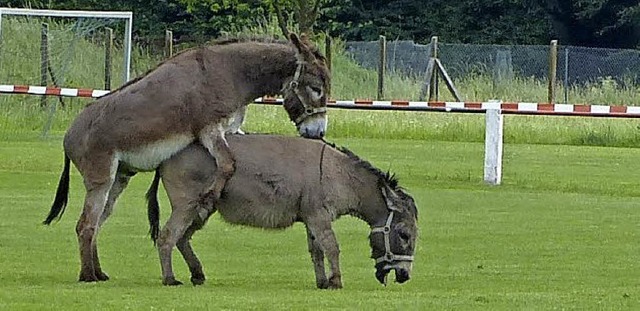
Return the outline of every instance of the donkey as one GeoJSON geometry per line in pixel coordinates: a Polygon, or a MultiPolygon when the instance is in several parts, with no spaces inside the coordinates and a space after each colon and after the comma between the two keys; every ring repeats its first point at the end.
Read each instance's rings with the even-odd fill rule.
{"type": "Polygon", "coordinates": [[[83,210],[76,227],[80,250],[81,267],[79,281],[90,282],[107,280],[108,276],[102,269],[99,262],[96,240],[100,228],[112,212],[116,200],[136,172],[154,170],[162,162],[195,141],[200,142],[215,159],[218,168],[211,183],[204,188],[201,198],[209,207],[218,199],[225,183],[235,170],[235,161],[225,139],[225,132],[237,130],[245,107],[257,97],[282,92],[284,97],[284,108],[302,136],[309,138],[323,138],[326,128],[326,92],[330,77],[325,58],[304,38],[291,33],[289,42],[281,43],[231,40],[208,46],[189,50],[169,59],[144,76],[97,100],[82,111],[69,128],[64,138],[64,167],[51,210],[44,223],[49,224],[64,213],[68,198],[70,161],[72,161],[83,177],[86,193],[83,210]]]}
{"type": "MultiPolygon", "coordinates": [[[[339,247],[330,223],[342,215],[353,215],[367,222],[372,229],[369,237],[378,281],[386,285],[386,275],[394,269],[396,281],[402,283],[410,278],[417,231],[417,209],[413,198],[398,186],[397,179],[392,175],[382,172],[346,149],[339,149],[322,141],[292,137],[263,135],[229,135],[228,141],[238,164],[238,169],[228,182],[215,208],[228,223],[265,228],[279,229],[290,227],[295,222],[303,222],[306,226],[308,247],[314,267],[317,287],[323,289],[335,289],[343,287],[339,265],[339,247]],[[326,255],[331,273],[327,279],[324,264],[326,255]]],[[[206,219],[200,218],[198,195],[215,177],[216,163],[201,145],[194,143],[160,165],[147,195],[151,236],[158,248],[164,285],[180,285],[172,270],[172,250],[176,245],[190,269],[192,283],[197,286],[205,281],[203,269],[190,244],[191,236],[204,225],[206,219]],[[165,188],[172,206],[172,213],[163,229],[159,232],[159,210],[157,195],[160,177],[165,188]]]]}

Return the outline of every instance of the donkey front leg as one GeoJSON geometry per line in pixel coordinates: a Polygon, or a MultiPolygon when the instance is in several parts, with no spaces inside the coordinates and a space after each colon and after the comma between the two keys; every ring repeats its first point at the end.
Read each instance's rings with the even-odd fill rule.
{"type": "Polygon", "coordinates": [[[331,271],[327,286],[320,288],[337,289],[342,288],[341,274],[339,266],[339,247],[334,233],[332,229],[330,220],[323,220],[318,222],[311,222],[307,224],[308,228],[315,238],[315,240],[321,248],[328,260],[331,271]]]}
{"type": "Polygon", "coordinates": [[[307,235],[308,249],[310,253],[314,269],[316,279],[316,283],[317,287],[321,289],[325,289],[329,287],[329,284],[327,279],[326,274],[324,263],[324,254],[321,247],[318,242],[316,237],[312,233],[307,226],[307,235]]]}
{"type": "MultiPolygon", "coordinates": [[[[219,198],[226,183],[235,171],[235,160],[231,150],[228,145],[224,135],[226,129],[220,124],[215,124],[204,129],[199,136],[200,141],[209,152],[215,160],[217,168],[212,179],[213,183],[206,188],[201,198],[200,205],[208,210],[206,214],[210,214],[214,207],[213,206],[219,198]]],[[[201,218],[208,216],[201,212],[201,218]]]]}

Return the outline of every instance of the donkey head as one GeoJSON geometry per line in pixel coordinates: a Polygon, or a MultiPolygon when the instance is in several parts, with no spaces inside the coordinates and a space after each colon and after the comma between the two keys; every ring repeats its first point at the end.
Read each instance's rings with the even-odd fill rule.
{"type": "Polygon", "coordinates": [[[326,132],[327,122],[326,114],[327,94],[330,84],[330,75],[325,59],[305,36],[300,38],[292,32],[289,39],[296,49],[297,67],[293,76],[289,82],[285,84],[284,93],[284,107],[287,111],[291,120],[295,123],[300,135],[307,138],[323,138],[326,132]]]}
{"type": "Polygon", "coordinates": [[[395,278],[397,283],[402,283],[408,280],[411,272],[417,234],[417,209],[414,201],[412,197],[399,188],[393,189],[385,183],[381,188],[382,195],[384,199],[388,212],[385,216],[386,220],[383,227],[374,227],[370,235],[370,242],[372,250],[372,258],[376,260],[376,277],[379,282],[386,285],[386,277],[391,270],[395,270],[395,278]]]}

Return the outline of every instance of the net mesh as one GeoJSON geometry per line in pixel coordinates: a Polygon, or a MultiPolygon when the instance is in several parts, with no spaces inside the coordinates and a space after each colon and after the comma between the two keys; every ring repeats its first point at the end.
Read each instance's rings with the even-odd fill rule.
{"type": "MultiPolygon", "coordinates": [[[[438,56],[457,89],[462,93],[463,100],[474,101],[483,101],[494,99],[509,101],[544,102],[548,101],[549,65],[550,46],[540,45],[497,45],[455,44],[439,43],[438,48],[438,56]]],[[[571,46],[559,46],[557,51],[556,92],[555,103],[580,103],[614,105],[620,104],[633,105],[640,103],[640,50],[591,48],[571,46]]],[[[418,91],[425,82],[425,75],[432,49],[431,45],[416,44],[411,41],[387,41],[386,58],[387,83],[385,91],[385,99],[402,99],[419,100],[418,91]]],[[[376,85],[377,76],[375,72],[378,66],[380,51],[378,40],[370,42],[345,42],[345,51],[355,62],[373,72],[367,77],[369,85],[376,85]]],[[[358,93],[351,95],[357,98],[375,98],[375,88],[361,88],[358,93]]],[[[440,82],[440,100],[454,100],[440,82]]]]}
{"type": "MultiPolygon", "coordinates": [[[[0,56],[0,84],[11,84],[41,85],[41,70],[43,66],[48,67],[48,81],[54,82],[52,76],[56,79],[59,85],[67,87],[103,88],[105,48],[107,41],[106,28],[121,28],[124,21],[117,19],[95,18],[64,18],[9,16],[3,16],[1,28],[2,34],[0,56]],[[43,47],[47,53],[48,62],[43,64],[42,55],[43,47]],[[46,46],[43,45],[43,31],[46,38],[46,46]]],[[[124,57],[122,48],[113,48],[112,55],[114,68],[112,68],[114,82],[117,86],[123,82],[123,66],[122,61],[124,57]]],[[[115,40],[117,47],[122,46],[122,40],[115,40]]]]}
{"type": "MultiPolygon", "coordinates": [[[[112,86],[116,87],[124,82],[124,74],[125,70],[123,45],[125,20],[106,18],[80,18],[3,15],[0,36],[0,84],[15,85],[48,86],[75,88],[105,89],[105,59],[107,42],[112,42],[110,79],[112,86]],[[107,28],[113,29],[113,41],[109,39],[107,28]]],[[[0,95],[0,136],[6,139],[49,136],[51,130],[62,132],[69,122],[90,99],[49,97],[26,95],[0,95]]]]}

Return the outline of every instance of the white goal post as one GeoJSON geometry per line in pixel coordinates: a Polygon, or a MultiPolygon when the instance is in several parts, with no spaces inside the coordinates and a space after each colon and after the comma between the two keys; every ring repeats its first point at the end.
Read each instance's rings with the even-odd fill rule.
{"type": "Polygon", "coordinates": [[[2,30],[1,28],[3,15],[15,15],[28,16],[51,17],[90,18],[99,18],[122,19],[125,21],[124,55],[124,65],[123,80],[125,82],[130,80],[131,54],[132,45],[131,44],[133,12],[95,11],[86,11],[64,10],[45,10],[33,9],[11,8],[0,8],[0,39],[2,35],[2,30]]]}

